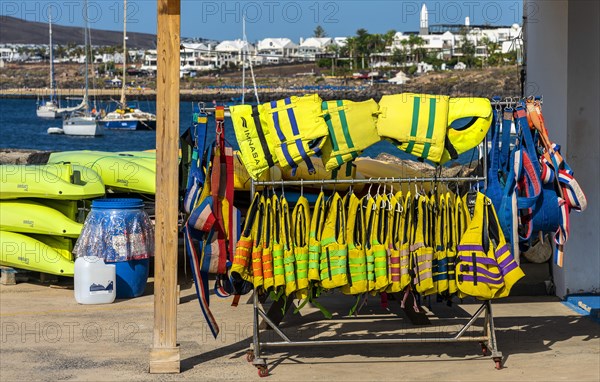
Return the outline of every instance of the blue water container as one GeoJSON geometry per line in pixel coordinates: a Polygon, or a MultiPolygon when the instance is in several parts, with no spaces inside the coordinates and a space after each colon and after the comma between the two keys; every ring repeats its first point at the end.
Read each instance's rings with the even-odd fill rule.
{"type": "Polygon", "coordinates": [[[139,297],[144,293],[149,273],[149,259],[130,260],[113,263],[116,265],[116,298],[118,299],[139,297]]]}
{"type": "Polygon", "coordinates": [[[145,289],[149,271],[149,258],[154,255],[154,229],[149,217],[143,209],[144,205],[142,199],[118,199],[97,199],[92,202],[91,209],[73,252],[78,256],[97,256],[103,258],[107,264],[115,263],[116,269],[116,298],[129,298],[141,296],[145,289]]]}

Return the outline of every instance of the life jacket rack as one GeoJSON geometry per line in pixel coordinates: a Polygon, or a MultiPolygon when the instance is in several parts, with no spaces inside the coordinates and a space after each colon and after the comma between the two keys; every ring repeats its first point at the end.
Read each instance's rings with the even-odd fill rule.
{"type": "MultiPolygon", "coordinates": [[[[436,336],[426,337],[405,335],[396,337],[378,338],[354,338],[332,339],[296,340],[291,338],[277,325],[281,318],[281,309],[272,308],[282,308],[286,302],[285,298],[276,301],[268,313],[261,305],[258,293],[253,293],[252,297],[253,309],[253,331],[252,342],[247,352],[247,360],[253,364],[258,370],[259,376],[263,377],[268,375],[267,361],[264,357],[264,348],[304,347],[342,345],[342,346],[368,344],[372,345],[385,344],[418,343],[450,343],[473,342],[480,343],[484,357],[489,355],[495,364],[496,370],[502,368],[503,355],[498,349],[491,300],[485,300],[457,331],[453,333],[436,333],[436,336]],[[484,323],[481,332],[474,335],[473,327],[482,315],[484,323]],[[272,330],[267,339],[263,339],[262,334],[265,325],[272,330]],[[280,318],[275,318],[269,313],[279,310],[280,318]],[[273,333],[278,336],[280,340],[272,340],[273,333]]],[[[487,188],[488,180],[487,176],[488,160],[486,152],[488,145],[487,136],[475,149],[479,150],[484,175],[447,177],[440,176],[356,179],[299,180],[251,181],[250,196],[254,195],[256,188],[265,187],[279,187],[283,188],[293,186],[314,186],[318,187],[329,186],[346,186],[370,184],[377,181],[388,184],[404,184],[433,182],[463,184],[483,184],[483,189],[487,188]]],[[[512,106],[515,102],[511,97],[501,101],[493,100],[493,106],[512,106]]],[[[215,108],[207,107],[202,107],[203,112],[213,112],[215,108]]],[[[287,302],[286,307],[293,305],[287,302]]],[[[400,329],[396,334],[402,334],[400,329]]]]}
{"type": "MultiPolygon", "coordinates": [[[[367,344],[373,345],[382,344],[425,343],[452,343],[475,342],[480,344],[484,356],[490,356],[495,365],[496,369],[502,368],[503,354],[498,350],[491,301],[486,299],[479,307],[455,333],[433,337],[417,337],[401,336],[394,338],[376,338],[297,340],[290,338],[277,324],[278,319],[271,317],[270,313],[276,311],[280,312],[286,299],[284,298],[274,303],[268,313],[262,308],[258,293],[253,293],[252,299],[253,307],[253,338],[247,353],[247,360],[257,368],[260,376],[268,376],[267,362],[263,355],[265,348],[300,347],[328,346],[337,345],[345,346],[367,344]],[[473,326],[482,315],[484,320],[482,332],[478,335],[473,335],[473,326]],[[266,324],[272,331],[268,340],[262,340],[261,333],[266,324]],[[272,340],[274,333],[278,336],[280,340],[272,340]]],[[[301,180],[253,181],[251,187],[251,196],[257,187],[315,186],[334,185],[342,185],[346,186],[372,183],[378,181],[387,183],[400,184],[420,182],[461,183],[480,183],[487,184],[487,177],[483,176],[450,177],[384,178],[331,180],[301,180]]],[[[483,168],[487,168],[487,156],[482,154],[483,168]]],[[[487,147],[487,139],[483,139],[483,147],[487,147]]],[[[399,292],[397,300],[403,300],[399,292]]],[[[291,305],[288,300],[286,307],[291,305]]]]}

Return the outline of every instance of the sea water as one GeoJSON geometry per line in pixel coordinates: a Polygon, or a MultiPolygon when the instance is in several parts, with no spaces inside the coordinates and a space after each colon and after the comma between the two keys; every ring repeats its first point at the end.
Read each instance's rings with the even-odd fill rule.
{"type": "MultiPolygon", "coordinates": [[[[51,127],[62,127],[62,119],[51,120],[38,118],[36,114],[36,99],[13,99],[5,98],[0,100],[0,149],[28,149],[50,151],[92,150],[117,152],[118,151],[136,151],[156,149],[156,133],[152,131],[125,131],[105,129],[103,137],[83,137],[48,134],[47,130],[51,127]]],[[[362,156],[368,156],[375,158],[379,153],[386,152],[404,158],[412,158],[387,142],[383,141],[366,149],[362,156]]],[[[193,113],[194,102],[180,102],[180,133],[184,132],[190,125],[193,113]]],[[[230,119],[226,117],[225,126],[225,138],[236,150],[238,146],[230,119]]],[[[154,101],[139,101],[139,107],[145,111],[155,112],[156,106],[154,101]]],[[[209,118],[209,139],[214,138],[214,119],[209,118]]],[[[112,107],[105,103],[97,103],[97,109],[112,107]]]]}

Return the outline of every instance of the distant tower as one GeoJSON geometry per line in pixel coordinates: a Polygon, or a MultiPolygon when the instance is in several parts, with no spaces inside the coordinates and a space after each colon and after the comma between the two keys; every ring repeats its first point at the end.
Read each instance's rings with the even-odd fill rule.
{"type": "Polygon", "coordinates": [[[428,20],[428,12],[427,8],[425,4],[423,4],[420,15],[420,29],[419,34],[422,35],[428,35],[429,33],[428,20]]]}
{"type": "Polygon", "coordinates": [[[465,18],[465,27],[468,29],[470,26],[470,18],[471,17],[467,16],[465,18]]]}

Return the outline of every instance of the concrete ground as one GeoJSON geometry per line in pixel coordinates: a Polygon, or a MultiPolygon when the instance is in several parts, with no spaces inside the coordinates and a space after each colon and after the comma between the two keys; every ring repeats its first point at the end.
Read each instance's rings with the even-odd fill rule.
{"type": "MultiPolygon", "coordinates": [[[[28,283],[0,287],[0,381],[68,380],[153,381],[192,380],[259,380],[256,369],[245,361],[245,354],[252,337],[252,308],[250,296],[243,296],[238,308],[230,307],[230,301],[212,297],[211,304],[222,331],[218,339],[213,339],[204,321],[192,286],[187,282],[182,285],[181,302],[178,308],[178,336],[181,353],[181,375],[148,375],[148,359],[152,342],[153,308],[152,283],[150,279],[146,294],[140,298],[118,301],[108,305],[77,305],[71,289],[63,289],[28,283]]],[[[528,381],[539,380],[600,381],[600,325],[587,317],[580,316],[563,305],[556,297],[514,297],[493,304],[499,348],[504,355],[504,368],[496,371],[490,357],[483,357],[478,343],[449,343],[385,345],[365,345],[298,348],[290,347],[267,350],[266,356],[271,374],[266,381],[303,380],[395,380],[528,381]]],[[[475,301],[451,306],[436,302],[424,303],[434,327],[415,327],[411,325],[396,301],[390,301],[388,313],[381,307],[377,298],[370,298],[358,318],[344,317],[355,300],[336,294],[323,298],[322,303],[334,313],[334,319],[318,321],[321,313],[310,307],[296,315],[289,314],[282,327],[292,338],[325,338],[340,333],[365,338],[384,338],[397,329],[407,329],[424,336],[435,330],[453,331],[479,306],[475,301]]],[[[275,340],[270,331],[267,338],[275,340]]]]}

